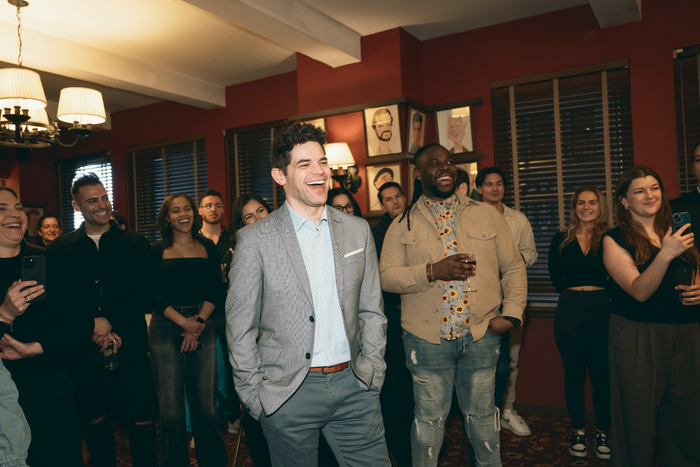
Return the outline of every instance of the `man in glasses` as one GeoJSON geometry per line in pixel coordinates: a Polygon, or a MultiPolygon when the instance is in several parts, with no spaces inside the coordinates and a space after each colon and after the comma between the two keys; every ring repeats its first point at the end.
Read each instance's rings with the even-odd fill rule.
{"type": "Polygon", "coordinates": [[[224,303],[228,289],[228,268],[230,264],[233,252],[234,237],[221,223],[224,210],[223,198],[219,192],[209,188],[201,194],[198,211],[203,221],[200,233],[216,244],[222,263],[222,290],[221,299],[211,317],[222,347],[227,376],[226,398],[228,403],[229,418],[228,431],[235,435],[240,428],[240,418],[241,412],[233,381],[232,370],[228,357],[228,348],[226,339],[224,303]]]}

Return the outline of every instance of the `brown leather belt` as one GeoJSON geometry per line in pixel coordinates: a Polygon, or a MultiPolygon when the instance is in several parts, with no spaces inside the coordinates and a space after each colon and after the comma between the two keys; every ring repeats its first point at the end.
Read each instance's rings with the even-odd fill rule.
{"type": "Polygon", "coordinates": [[[324,374],[328,374],[333,373],[344,370],[349,367],[349,362],[345,362],[333,366],[323,367],[311,367],[308,372],[318,372],[324,374]]]}

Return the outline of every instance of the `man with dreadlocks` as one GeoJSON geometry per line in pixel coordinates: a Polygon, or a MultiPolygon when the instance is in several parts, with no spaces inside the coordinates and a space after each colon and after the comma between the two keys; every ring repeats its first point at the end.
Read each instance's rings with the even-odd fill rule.
{"type": "Polygon", "coordinates": [[[455,193],[457,170],[452,154],[443,146],[432,144],[421,147],[416,156],[416,176],[420,180],[411,205],[397,222],[392,223],[385,237],[380,265],[382,287],[385,291],[401,294],[401,319],[408,370],[412,373],[416,415],[411,433],[413,466],[436,466],[444,434],[445,422],[450,410],[453,387],[457,391],[460,408],[464,416],[467,432],[479,466],[500,466],[499,415],[494,403],[495,367],[499,357],[500,335],[520,325],[526,301],[527,283],[525,266],[504,218],[492,207],[455,193]],[[478,274],[474,265],[466,263],[467,253],[474,254],[479,264],[478,274]],[[465,281],[470,276],[472,291],[468,291],[465,281]]]}

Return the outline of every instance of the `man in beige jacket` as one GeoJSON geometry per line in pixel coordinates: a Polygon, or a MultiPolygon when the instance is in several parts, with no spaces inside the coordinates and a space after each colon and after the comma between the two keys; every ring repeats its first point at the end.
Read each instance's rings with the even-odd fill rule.
{"type": "Polygon", "coordinates": [[[499,355],[500,335],[520,325],[526,301],[527,283],[525,267],[504,217],[489,206],[454,193],[457,171],[452,154],[442,146],[434,144],[421,147],[416,156],[416,172],[424,191],[399,221],[393,223],[386,234],[380,264],[382,286],[385,291],[401,294],[402,323],[408,368],[412,374],[415,399],[415,417],[412,434],[412,453],[414,466],[436,466],[443,439],[445,422],[450,409],[453,387],[457,392],[478,466],[500,466],[499,417],[494,402],[495,368],[499,355]],[[474,260],[468,254],[474,255],[479,267],[465,262],[474,260]]]}

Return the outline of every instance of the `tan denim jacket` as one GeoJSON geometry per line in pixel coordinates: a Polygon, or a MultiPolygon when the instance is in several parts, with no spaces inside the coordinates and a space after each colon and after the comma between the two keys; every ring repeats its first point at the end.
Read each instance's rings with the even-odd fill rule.
{"type": "MultiPolygon", "coordinates": [[[[514,317],[522,321],[527,299],[527,279],[525,266],[516,246],[509,227],[502,215],[491,206],[465,197],[458,194],[459,204],[456,210],[456,233],[460,253],[475,253],[477,260],[476,275],[471,278],[471,284],[479,291],[468,294],[471,311],[471,332],[475,341],[481,339],[487,331],[489,320],[500,315],[514,317]],[[502,303],[503,309],[499,312],[502,303]]],[[[383,244],[380,265],[381,283],[384,291],[401,294],[401,322],[404,330],[435,345],[440,342],[440,333],[443,281],[429,282],[426,273],[426,264],[444,259],[444,249],[434,220],[421,197],[410,210],[411,231],[406,218],[399,222],[400,216],[396,218],[388,230],[383,244]]]]}

